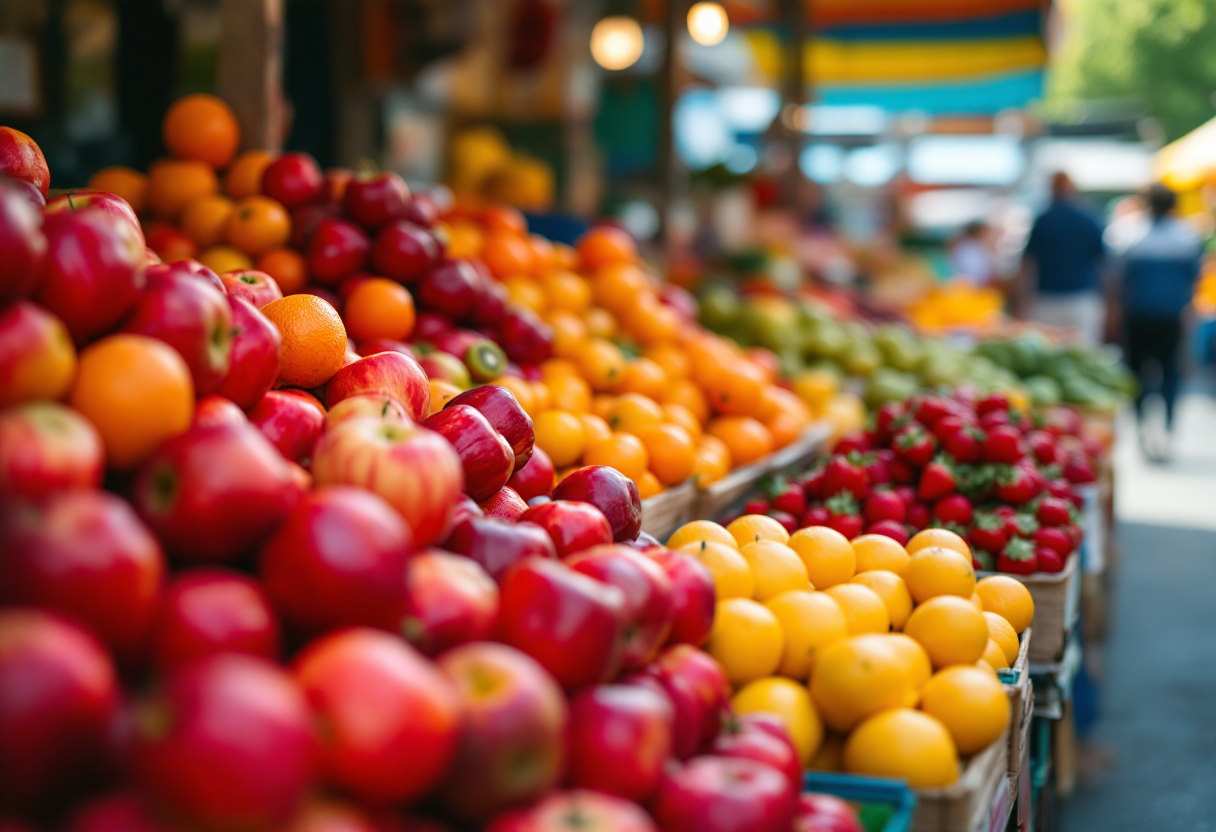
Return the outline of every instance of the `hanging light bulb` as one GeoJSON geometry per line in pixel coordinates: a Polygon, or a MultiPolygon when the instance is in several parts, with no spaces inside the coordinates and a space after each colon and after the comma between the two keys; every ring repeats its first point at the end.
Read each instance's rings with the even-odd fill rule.
{"type": "Polygon", "coordinates": [[[623,70],[633,65],[641,57],[644,46],[644,38],[642,28],[635,19],[625,16],[611,16],[601,19],[595,26],[591,35],[590,47],[594,60],[602,67],[609,70],[623,70]]]}
{"type": "Polygon", "coordinates": [[[726,11],[719,2],[697,2],[690,9],[687,16],[687,24],[691,36],[696,43],[705,46],[712,46],[721,42],[725,37],[729,28],[729,21],[726,11]]]}

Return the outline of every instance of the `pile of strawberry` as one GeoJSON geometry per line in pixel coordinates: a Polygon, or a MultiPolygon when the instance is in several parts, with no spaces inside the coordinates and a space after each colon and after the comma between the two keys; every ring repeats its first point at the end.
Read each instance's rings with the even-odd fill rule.
{"type": "Polygon", "coordinates": [[[1082,434],[1080,416],[1066,407],[1029,412],[1018,411],[1001,392],[978,397],[962,389],[922,394],[878,409],[871,430],[844,437],[829,456],[800,477],[773,479],[761,485],[765,496],[748,502],[742,512],[769,514],[788,528],[826,525],[851,538],[866,533],[887,535],[905,545],[911,534],[927,527],[944,527],[963,535],[972,546],[975,569],[1021,574],[1060,572],[1083,539],[1077,513],[1083,502],[1080,486],[1095,481],[1095,462],[1102,450],[1098,442],[1082,434]]]}

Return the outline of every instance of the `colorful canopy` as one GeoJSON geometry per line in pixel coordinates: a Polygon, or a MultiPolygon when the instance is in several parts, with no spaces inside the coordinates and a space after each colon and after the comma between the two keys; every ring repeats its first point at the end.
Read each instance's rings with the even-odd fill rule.
{"type": "Polygon", "coordinates": [[[1160,149],[1153,159],[1153,172],[1161,180],[1177,190],[1188,191],[1210,183],[1216,183],[1216,118],[1160,149]]]}

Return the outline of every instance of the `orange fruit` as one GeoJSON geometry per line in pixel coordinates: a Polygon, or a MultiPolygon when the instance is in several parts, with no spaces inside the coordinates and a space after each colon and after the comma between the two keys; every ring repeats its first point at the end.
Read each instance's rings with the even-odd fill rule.
{"type": "Polygon", "coordinates": [[[809,370],[795,376],[792,381],[792,389],[795,395],[815,413],[821,412],[839,389],[839,381],[833,373],[823,370],[809,370]]]}
{"type": "Polygon", "coordinates": [[[687,409],[703,425],[709,420],[710,414],[708,399],[696,383],[687,379],[677,379],[671,381],[660,400],[661,404],[677,404],[687,409]]]}
{"type": "Polygon", "coordinates": [[[217,193],[220,188],[214,170],[203,162],[185,159],[159,159],[149,166],[147,197],[148,205],[157,216],[171,221],[176,220],[189,204],[202,197],[217,193]]]}
{"type": "Polygon", "coordinates": [[[743,598],[731,598],[717,603],[713,627],[705,650],[718,661],[730,681],[737,686],[773,675],[780,665],[784,651],[784,639],[780,624],[773,612],[758,602],[743,598]]]}
{"type": "Polygon", "coordinates": [[[772,436],[774,447],[778,449],[787,447],[799,439],[809,426],[810,420],[793,413],[777,413],[763,423],[772,436]]]}
{"type": "Polygon", "coordinates": [[[609,391],[616,387],[625,369],[625,360],[619,348],[607,339],[592,338],[585,343],[575,358],[580,373],[594,391],[609,391]]]}
{"type": "Polygon", "coordinates": [[[924,648],[915,640],[903,633],[891,633],[882,636],[886,644],[895,651],[903,663],[909,674],[915,691],[919,692],[931,677],[933,672],[930,660],[924,648]]]}
{"type": "Polygon", "coordinates": [[[580,264],[577,252],[573,247],[564,243],[553,243],[552,266],[569,270],[577,270],[580,264]]]}
{"type": "Polygon", "coordinates": [[[608,310],[598,307],[592,307],[583,315],[590,337],[611,338],[617,334],[618,329],[615,317],[608,310]]]}
{"type": "Polygon", "coordinates": [[[528,234],[526,239],[534,254],[535,269],[538,273],[555,268],[556,249],[554,244],[546,238],[537,234],[528,234]]]}
{"type": "Polygon", "coordinates": [[[307,389],[320,386],[343,367],[347,346],[347,335],[341,318],[329,303],[311,294],[295,294],[273,301],[262,308],[261,312],[276,325],[282,337],[282,346],[279,379],[286,384],[307,389]]]}
{"type": "Polygon", "coordinates": [[[925,713],[907,708],[895,708],[874,715],[859,725],[846,741],[842,758],[843,770],[849,773],[904,780],[913,788],[942,788],[953,785],[960,778],[957,750],[947,729],[938,719],[925,713]]]}
{"type": "Polygon", "coordinates": [[[887,608],[892,628],[897,631],[902,629],[913,608],[913,598],[903,578],[896,574],[885,570],[872,570],[855,575],[850,582],[866,586],[877,594],[887,608]]]}
{"type": "Polygon", "coordinates": [[[609,425],[615,430],[623,431],[639,435],[661,425],[663,421],[663,412],[661,407],[651,399],[638,393],[627,393],[613,399],[608,409],[606,419],[609,425]]]}
{"type": "Polygon", "coordinates": [[[990,640],[998,644],[1002,651],[1008,664],[1012,665],[1016,662],[1020,649],[1020,644],[1017,633],[1009,622],[999,615],[992,612],[984,612],[983,615],[987,623],[990,640]]]}
{"type": "Polygon", "coordinates": [[[659,365],[666,372],[668,379],[683,379],[688,377],[691,371],[691,363],[686,353],[677,345],[670,343],[660,343],[648,346],[644,351],[644,356],[659,365]]]}
{"type": "Polygon", "coordinates": [[[589,386],[582,378],[575,376],[556,376],[543,382],[548,389],[551,406],[575,413],[589,412],[591,405],[591,391],[589,386]]]}
{"type": "Polygon", "coordinates": [[[588,443],[583,457],[584,465],[607,465],[615,468],[627,477],[635,480],[648,470],[649,460],[645,445],[631,433],[615,432],[607,438],[588,443]]]}
{"type": "Polygon", "coordinates": [[[1002,668],[1009,668],[1010,664],[1002,648],[990,637],[981,658],[981,663],[986,663],[993,672],[1002,668]]]}
{"type": "Polygon", "coordinates": [[[791,537],[782,524],[771,517],[753,514],[740,517],[731,522],[726,529],[733,537],[740,548],[749,544],[764,540],[773,541],[785,545],[791,537]]]}
{"type": "Polygon", "coordinates": [[[620,393],[638,393],[653,399],[659,398],[663,393],[668,383],[667,373],[656,363],[642,356],[627,363],[616,387],[616,391],[620,393]]]}
{"type": "Polygon", "coordinates": [[[459,387],[443,379],[429,379],[430,393],[430,405],[429,416],[441,410],[453,398],[462,392],[459,387]]]}
{"type": "Polygon", "coordinates": [[[873,634],[884,634],[889,632],[891,619],[886,605],[878,593],[869,587],[854,583],[845,583],[831,587],[823,591],[838,602],[845,615],[846,626],[850,635],[873,634]]]}
{"type": "MultiPolygon", "coordinates": [[[[553,407],[553,394],[549,383],[542,381],[537,381],[530,384],[535,413],[541,413],[553,407]]],[[[529,411],[531,417],[534,414],[529,411]]],[[[576,379],[573,381],[581,381],[576,379]]]]}
{"type": "Polygon", "coordinates": [[[892,708],[904,707],[915,700],[913,681],[902,657],[883,635],[867,635],[844,638],[819,650],[810,675],[810,690],[814,704],[827,725],[838,731],[847,732],[871,715],[892,708]]]}
{"type": "Polygon", "coordinates": [[[63,322],[43,308],[30,303],[22,302],[0,310],[0,354],[6,356],[0,362],[0,408],[26,402],[59,400],[68,392],[77,370],[77,353],[70,334],[63,322]],[[23,357],[20,342],[24,342],[28,351],[23,357]],[[30,350],[35,343],[40,346],[30,350]]]}
{"type": "Polygon", "coordinates": [[[609,438],[612,434],[612,430],[608,423],[602,418],[592,413],[582,413],[579,417],[583,422],[588,444],[603,439],[609,438]]]}
{"type": "Polygon", "coordinates": [[[123,166],[109,166],[98,171],[89,179],[88,188],[114,194],[124,199],[138,215],[147,208],[148,177],[139,171],[123,166]]]}
{"type": "Polygon", "coordinates": [[[540,370],[542,379],[547,382],[558,377],[578,377],[578,367],[572,360],[563,358],[550,358],[543,361],[540,366],[540,370]]]}
{"type": "Polygon", "coordinates": [[[652,472],[648,471],[644,471],[640,476],[635,479],[635,483],[638,489],[640,499],[645,500],[664,492],[664,486],[652,472]]]}
{"type": "Polygon", "coordinates": [[[724,444],[712,437],[702,437],[697,447],[693,470],[691,477],[698,487],[706,487],[717,482],[727,475],[731,469],[731,461],[729,453],[724,444]]]}
{"type": "Polygon", "coordinates": [[[447,246],[447,253],[449,257],[462,259],[479,258],[484,243],[485,235],[481,228],[476,224],[467,220],[454,219],[446,226],[447,246]]]}
{"type": "Polygon", "coordinates": [[[771,434],[763,424],[756,420],[746,416],[725,416],[713,420],[706,427],[706,433],[722,440],[728,448],[734,465],[740,467],[759,460],[772,453],[774,448],[771,434]]]}
{"type": "Polygon", "coordinates": [[[959,666],[947,668],[935,674],[923,687],[920,707],[922,711],[940,720],[950,733],[958,753],[966,756],[979,752],[1000,738],[1010,720],[1010,706],[1001,682],[991,673],[975,667],[959,666]]]}
{"type": "Polygon", "coordinates": [[[527,232],[527,222],[522,212],[515,208],[505,205],[495,205],[482,209],[479,216],[482,225],[490,232],[500,232],[516,236],[524,236],[527,232]]]}
{"type": "Polygon", "coordinates": [[[703,542],[720,544],[737,549],[738,544],[734,537],[727,529],[712,521],[706,520],[694,520],[683,525],[673,533],[667,542],[669,548],[681,548],[688,544],[703,542]]]}
{"type": "Polygon", "coordinates": [[[553,354],[560,358],[567,358],[576,354],[588,337],[588,333],[586,325],[582,319],[572,313],[562,310],[547,312],[544,319],[553,329],[553,354]]]}
{"type": "Polygon", "coordinates": [[[606,420],[611,418],[612,409],[616,401],[616,397],[609,394],[596,394],[592,396],[590,411],[606,420]]]}
{"type": "Polygon", "coordinates": [[[285,295],[299,293],[307,284],[307,268],[305,259],[302,255],[290,248],[274,248],[262,254],[256,261],[256,268],[272,276],[276,281],[285,295]]]}
{"type": "Polygon", "coordinates": [[[947,529],[929,528],[921,531],[914,535],[908,542],[906,549],[909,555],[913,555],[925,548],[935,547],[949,549],[962,554],[970,561],[972,555],[969,545],[960,535],[947,529]]]}
{"type": "Polygon", "coordinates": [[[509,303],[527,308],[538,313],[543,312],[545,305],[544,291],[538,282],[529,276],[521,274],[512,274],[500,279],[507,292],[507,296],[509,303]]]}
{"type": "Polygon", "coordinates": [[[139,465],[164,441],[187,430],[193,417],[194,391],[189,369],[179,354],[164,342],[142,335],[118,334],[105,337],[86,347],[79,356],[79,369],[68,403],[96,427],[105,447],[107,464],[114,469],[129,470],[139,465]]]}
{"type": "Polygon", "coordinates": [[[546,309],[567,311],[576,314],[583,314],[591,306],[591,289],[587,281],[575,273],[563,270],[550,270],[541,277],[540,284],[544,293],[546,309]]]}
{"type": "Polygon", "coordinates": [[[619,315],[632,309],[637,302],[638,297],[653,291],[648,277],[642,269],[634,265],[621,263],[607,266],[594,272],[592,280],[592,294],[595,305],[608,311],[619,315]]]}
{"type": "Polygon", "coordinates": [[[526,239],[516,233],[504,231],[491,231],[485,238],[480,251],[480,258],[492,275],[500,279],[513,275],[532,275],[535,270],[535,254],[526,239]]]}
{"type": "Polygon", "coordinates": [[[827,526],[799,528],[790,538],[788,544],[802,560],[807,569],[809,580],[820,591],[839,584],[847,583],[855,574],[856,558],[852,545],[842,534],[827,526]]]}
{"type": "Polygon", "coordinates": [[[1002,575],[994,575],[982,579],[976,583],[976,594],[982,602],[983,611],[995,613],[1007,620],[1019,635],[1032,624],[1034,613],[1034,601],[1024,584],[1011,577],[1002,575]]]}
{"type": "Polygon", "coordinates": [[[856,571],[860,573],[871,570],[886,570],[902,576],[910,560],[906,551],[899,543],[888,537],[876,534],[864,534],[851,541],[857,561],[856,571]]]}
{"type": "Polygon", "coordinates": [[[633,309],[629,311],[624,320],[631,335],[642,345],[647,346],[674,342],[678,338],[682,324],[681,318],[675,310],[649,295],[644,295],[633,309]]]}
{"type": "Polygon", "coordinates": [[[978,594],[973,593],[969,600],[976,609],[982,612],[985,612],[982,600],[978,594]]]}
{"type": "Polygon", "coordinates": [[[414,301],[409,291],[397,282],[383,278],[371,278],[358,284],[347,298],[344,307],[344,320],[348,335],[358,343],[379,339],[405,341],[413,331],[415,319],[414,301]]]}
{"type": "Polygon", "coordinates": [[[903,572],[909,590],[917,603],[922,603],[930,598],[942,595],[952,595],[967,599],[973,595],[975,588],[975,573],[969,556],[965,556],[956,551],[939,547],[922,548],[910,558],[903,572]]]}
{"type": "Polygon", "coordinates": [[[740,546],[740,554],[749,562],[755,582],[754,597],[757,601],[764,602],[784,592],[795,590],[808,590],[812,588],[806,575],[806,568],[796,554],[786,545],[770,540],[760,540],[740,546]]]}
{"type": "Polygon", "coordinates": [[[685,429],[696,444],[701,438],[703,429],[701,424],[691,412],[682,405],[674,404],[662,404],[663,418],[665,423],[678,426],[685,429]]]}
{"type": "MultiPolygon", "coordinates": [[[[253,268],[253,260],[244,253],[233,247],[224,245],[217,245],[209,248],[199,253],[198,260],[217,274],[223,274],[228,272],[248,270],[253,268]]],[[[281,284],[280,289],[286,293],[281,284]]]]}
{"type": "Polygon", "coordinates": [[[539,414],[534,420],[535,442],[550,458],[556,467],[563,468],[574,464],[582,457],[586,446],[586,436],[585,427],[579,417],[564,410],[548,410],[539,414]]]}
{"type": "Polygon", "coordinates": [[[239,155],[228,168],[223,179],[224,189],[228,196],[235,200],[261,193],[262,180],[265,169],[272,163],[274,157],[266,150],[250,150],[239,155]]]}
{"type": "Polygon", "coordinates": [[[236,154],[240,141],[240,131],[236,117],[227,104],[215,96],[204,94],[192,94],[179,99],[167,111],[162,126],[162,135],[166,148],[177,157],[201,161],[217,170],[225,168],[236,154]]]}
{"type": "Polygon", "coordinates": [[[508,390],[513,394],[525,412],[532,416],[535,409],[536,401],[533,384],[527,380],[512,376],[504,376],[494,382],[495,384],[508,390]]]}
{"type": "Polygon", "coordinates": [[[197,257],[198,248],[194,241],[174,226],[162,220],[156,219],[146,224],[145,229],[148,248],[160,256],[163,262],[174,262],[178,260],[197,257]]]}
{"type": "Polygon", "coordinates": [[[639,433],[638,437],[646,448],[650,462],[650,471],[665,485],[674,485],[684,482],[692,473],[695,463],[696,446],[691,435],[683,428],[668,424],[662,424],[639,433]]]}
{"type": "Polygon", "coordinates": [[[285,245],[291,237],[291,219],[286,209],[277,201],[268,197],[256,195],[241,199],[236,205],[225,226],[225,235],[227,242],[249,255],[255,257],[271,249],[285,245]]]}
{"type": "Polygon", "coordinates": [[[735,362],[733,366],[721,367],[706,382],[706,391],[711,407],[721,414],[751,416],[758,415],[758,410],[762,401],[765,385],[762,373],[752,365],[744,362],[735,362]]]}
{"type": "Polygon", "coordinates": [[[983,615],[966,600],[955,596],[943,595],[931,599],[915,608],[905,624],[903,631],[921,644],[929,655],[934,667],[938,669],[956,664],[973,664],[981,658],[989,638],[988,624],[983,615]]]}
{"type": "Polygon", "coordinates": [[[769,713],[779,718],[794,745],[800,765],[804,768],[813,757],[822,742],[824,731],[822,722],[815,710],[806,686],[785,678],[768,678],[754,681],[739,690],[731,699],[731,708],[736,714],[769,713]]]}
{"type": "Polygon", "coordinates": [[[200,197],[188,205],[182,215],[180,222],[181,229],[201,248],[206,248],[220,244],[224,239],[225,226],[234,209],[234,204],[227,197],[217,194],[200,197]]]}
{"type": "Polygon", "coordinates": [[[755,579],[748,561],[736,550],[733,537],[729,546],[714,542],[692,540],[679,549],[691,554],[707,568],[713,577],[717,599],[722,600],[739,597],[749,599],[753,597],[755,588],[755,579]]]}
{"type": "Polygon", "coordinates": [[[610,264],[632,263],[637,261],[637,248],[633,239],[625,230],[611,226],[598,226],[586,232],[576,243],[576,250],[581,264],[584,270],[593,271],[610,264]]]}
{"type": "Polygon", "coordinates": [[[785,647],[779,673],[794,679],[803,680],[809,678],[814,660],[821,649],[843,640],[848,636],[845,615],[837,601],[825,593],[805,590],[794,590],[773,596],[765,604],[775,615],[782,627],[785,647]]]}

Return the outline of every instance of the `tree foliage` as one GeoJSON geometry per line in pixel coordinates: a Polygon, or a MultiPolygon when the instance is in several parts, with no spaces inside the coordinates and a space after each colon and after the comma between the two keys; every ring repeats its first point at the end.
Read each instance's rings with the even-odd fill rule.
{"type": "Polygon", "coordinates": [[[1159,121],[1168,139],[1176,138],[1216,115],[1216,0],[1074,0],[1067,4],[1067,33],[1056,59],[1049,85],[1048,104],[1057,114],[1078,103],[1120,100],[1133,102],[1159,121]]]}

